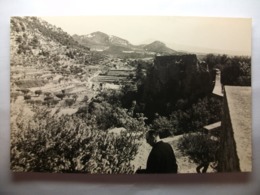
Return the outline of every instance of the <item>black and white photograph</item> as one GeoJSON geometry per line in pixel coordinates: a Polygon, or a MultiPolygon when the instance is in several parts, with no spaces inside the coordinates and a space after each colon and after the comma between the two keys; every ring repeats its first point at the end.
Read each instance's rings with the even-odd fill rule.
{"type": "Polygon", "coordinates": [[[252,20],[248,18],[234,18],[166,16],[14,16],[10,18],[10,137],[10,169],[14,172],[84,173],[89,174],[165,174],[237,172],[252,172],[252,118],[251,59],[251,40],[252,20]]]}

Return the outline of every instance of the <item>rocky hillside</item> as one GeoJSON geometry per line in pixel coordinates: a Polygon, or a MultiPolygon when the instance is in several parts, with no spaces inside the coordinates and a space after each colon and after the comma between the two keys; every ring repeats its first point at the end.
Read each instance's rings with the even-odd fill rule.
{"type": "Polygon", "coordinates": [[[84,46],[90,47],[92,50],[96,50],[99,51],[109,49],[109,47],[117,46],[126,47],[131,47],[131,44],[126,40],[116,36],[111,35],[111,36],[99,31],[86,35],[73,35],[74,40],[75,40],[79,43],[84,46]]]}
{"type": "Polygon", "coordinates": [[[21,65],[22,66],[47,67],[51,68],[55,66],[59,67],[59,66],[71,64],[84,64],[88,63],[93,60],[96,56],[92,54],[87,47],[81,45],[76,41],[67,33],[62,30],[62,29],[50,24],[43,20],[39,18],[33,17],[11,17],[11,32],[10,36],[11,50],[11,66],[21,65]]]}

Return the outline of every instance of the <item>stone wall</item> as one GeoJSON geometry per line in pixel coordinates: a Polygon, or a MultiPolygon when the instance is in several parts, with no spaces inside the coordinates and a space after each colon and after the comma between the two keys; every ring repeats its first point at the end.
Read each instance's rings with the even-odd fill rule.
{"type": "Polygon", "coordinates": [[[220,135],[220,145],[218,165],[218,170],[219,172],[223,172],[240,171],[239,165],[239,161],[236,150],[235,141],[233,135],[233,131],[230,116],[227,99],[226,98],[226,94],[225,94],[223,106],[222,127],[222,131],[220,135]]]}
{"type": "Polygon", "coordinates": [[[222,126],[222,130],[220,140],[220,148],[218,156],[218,172],[250,172],[252,169],[252,153],[251,136],[252,132],[251,125],[251,87],[225,86],[224,96],[223,115],[221,126],[222,126]]]}

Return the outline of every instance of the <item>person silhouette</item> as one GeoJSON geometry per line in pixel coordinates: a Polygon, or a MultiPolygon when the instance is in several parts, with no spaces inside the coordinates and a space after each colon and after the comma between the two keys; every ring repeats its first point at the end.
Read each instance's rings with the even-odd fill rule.
{"type": "Polygon", "coordinates": [[[170,144],[164,142],[159,138],[159,134],[157,131],[153,130],[149,130],[146,134],[146,140],[148,144],[152,146],[152,149],[148,157],[146,169],[140,169],[135,173],[177,173],[178,169],[178,164],[177,166],[175,155],[173,150],[170,144]]]}

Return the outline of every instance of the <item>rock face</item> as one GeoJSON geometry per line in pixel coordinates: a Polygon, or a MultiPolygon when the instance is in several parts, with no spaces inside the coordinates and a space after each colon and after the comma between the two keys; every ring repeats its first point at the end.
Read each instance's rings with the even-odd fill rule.
{"type": "Polygon", "coordinates": [[[214,78],[212,77],[211,70],[209,70],[207,64],[198,61],[196,55],[179,55],[161,56],[157,56],[154,61],[154,67],[148,72],[147,77],[147,81],[144,88],[145,99],[146,103],[151,104],[149,111],[163,113],[170,105],[169,112],[174,108],[176,103],[181,99],[186,101],[191,102],[212,92],[214,85],[214,78]]]}

